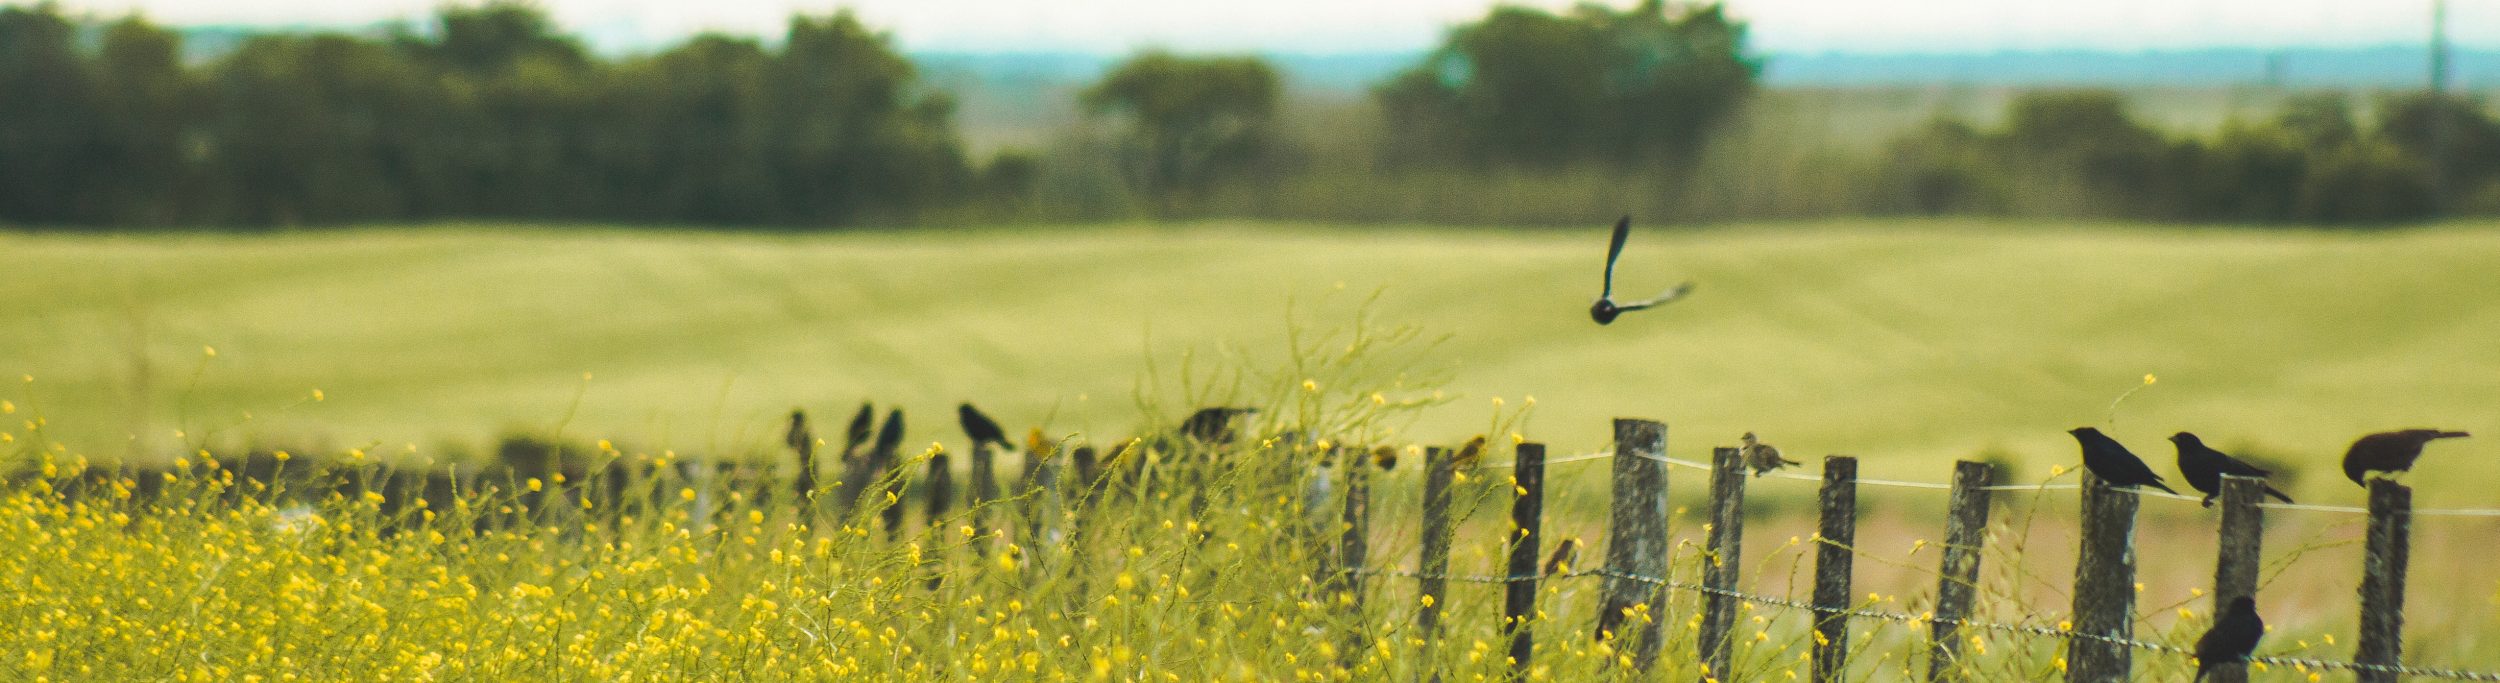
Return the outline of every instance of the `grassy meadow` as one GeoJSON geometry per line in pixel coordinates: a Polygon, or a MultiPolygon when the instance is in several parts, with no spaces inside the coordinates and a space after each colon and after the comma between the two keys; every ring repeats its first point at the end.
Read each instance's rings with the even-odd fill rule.
{"type": "MultiPolygon", "coordinates": [[[[1291,452],[1213,482],[1201,506],[1168,486],[1139,496],[1105,485],[1100,516],[1044,548],[969,537],[961,508],[884,543],[864,516],[802,526],[787,505],[753,505],[707,481],[647,480],[638,495],[597,499],[582,482],[504,482],[434,508],[394,510],[345,491],[356,470],[309,474],[293,499],[188,469],[247,448],[294,448],[302,463],[469,457],[499,433],[554,434],[627,462],[776,457],[788,409],[810,408],[823,436],[863,398],[909,411],[909,443],[961,445],[949,408],[970,398],[1010,427],[1110,439],[1163,428],[1200,402],[1266,405],[1261,435],[1316,426],[1389,442],[1451,443],[1481,431],[1517,432],[1564,455],[1605,448],[1610,416],[1668,421],[1670,456],[1695,460],[1753,430],[1800,460],[1855,453],[1866,478],[1945,481],[1953,458],[1997,459],[2002,482],[2073,481],[2069,426],[2103,424],[2168,473],[2167,433],[2191,428],[2226,450],[2275,463],[2303,503],[2360,504],[2332,462],[2357,433],[2427,425],[2500,436],[2500,226],[2462,224],[2373,233],[1859,220],[1855,222],[1636,229],[1618,284],[1637,297],[1691,277],[1694,297],[1599,328],[1587,319],[1605,231],[1233,223],[779,235],[460,226],[250,235],[0,235],[0,402],[0,450],[53,476],[0,497],[0,544],[28,549],[0,563],[0,636],[0,673],[12,680],[810,680],[986,680],[1016,672],[1042,680],[1407,680],[1428,667],[1464,681],[1502,676],[1496,587],[1458,584],[1444,648],[1416,650],[1412,582],[1383,578],[1358,608],[1311,582],[1313,512],[1300,508],[1291,452]],[[127,481],[57,498],[82,462],[171,463],[182,473],[154,503],[127,481]],[[574,497],[524,524],[485,525],[545,485],[574,497]]],[[[2275,630],[2260,654],[2349,658],[2360,517],[2287,511],[2269,514],[2263,608],[2275,630]]],[[[2493,518],[2417,519],[2408,660],[2455,668],[2500,669],[2500,583],[2479,568],[2493,518]]],[[[2065,613],[2073,550],[2072,492],[1999,494],[1979,616],[2044,626],[2065,613]]],[[[2207,618],[2212,513],[2175,501],[2148,501],[2140,541],[2139,637],[2185,646],[2207,618]]],[[[1857,566],[1863,608],[1918,613],[1933,594],[1942,492],[1868,488],[1857,566]]],[[[1755,479],[1744,586],[1799,597],[1810,582],[1811,483],[1755,479]]],[[[1582,680],[1621,665],[1620,652],[1585,639],[1597,582],[1580,577],[1544,587],[1537,680],[1582,680]]],[[[2440,445],[2411,479],[2421,508],[2500,507],[2485,485],[2500,467],[2484,436],[2440,445]]],[[[1805,675],[1805,618],[1754,605],[1739,630],[1738,661],[1748,681],[1805,675]]],[[[1554,466],[1546,537],[1601,541],[1606,467],[1596,459],[1554,466]]],[[[1497,573],[1504,496],[1496,469],[1465,486],[1455,572],[1497,573]]],[[[2055,638],[1989,633],[1965,672],[1984,681],[2053,677],[2062,653],[2055,638]]],[[[1904,678],[1924,673],[1924,626],[1866,624],[1852,631],[1859,677],[1904,678]]],[[[1415,552],[1413,467],[1380,482],[1374,564],[1409,567],[1415,552]]],[[[1698,577],[1703,473],[1673,472],[1677,577],[1698,577]]],[[[1678,593],[1665,627],[1670,655],[1692,648],[1692,596],[1678,593]]],[[[2142,680],[2185,680],[2184,657],[2141,653],[2142,680]]],[[[1671,676],[1698,675],[1688,657],[1669,656],[1671,676]]]]}

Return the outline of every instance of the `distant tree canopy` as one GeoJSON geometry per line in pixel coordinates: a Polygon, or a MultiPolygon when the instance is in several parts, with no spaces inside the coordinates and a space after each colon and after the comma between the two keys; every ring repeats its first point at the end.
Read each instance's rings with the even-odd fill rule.
{"type": "Polygon", "coordinates": [[[1254,57],[1186,57],[1160,51],[1147,51],[1118,64],[1080,97],[1089,112],[1124,116],[1127,127],[1122,139],[1122,166],[1131,183],[1145,196],[1161,200],[1166,211],[1207,191],[1220,179],[1257,163],[1271,141],[1270,123],[1280,98],[1280,79],[1269,63],[1254,57]]]}
{"type": "Polygon", "coordinates": [[[145,225],[192,223],[268,225],[457,217],[797,225],[833,225],[903,219],[958,201],[974,178],[953,125],[951,99],[922,89],[913,65],[850,14],[795,18],[778,50],[748,39],[705,35],[653,56],[597,60],[529,4],[494,2],[442,10],[430,32],[398,31],[379,39],[331,33],[258,35],[215,62],[187,69],[178,60],[178,36],[134,18],[109,25],[95,48],[81,47],[77,28],[49,6],[0,10],[0,136],[0,222],[145,225]]]}
{"type": "Polygon", "coordinates": [[[1545,168],[1594,162],[1621,169],[1690,167],[1707,137],[1754,87],[1761,63],[1746,52],[1744,24],[1730,20],[1718,4],[1672,6],[1662,0],[1645,0],[1627,12],[1585,3],[1562,15],[1524,7],[1498,6],[1480,21],[1458,27],[1422,63],[1378,88],[1375,94],[1390,120],[1392,160],[1420,164],[1461,161],[1479,165],[1514,165],[1545,168]]]}

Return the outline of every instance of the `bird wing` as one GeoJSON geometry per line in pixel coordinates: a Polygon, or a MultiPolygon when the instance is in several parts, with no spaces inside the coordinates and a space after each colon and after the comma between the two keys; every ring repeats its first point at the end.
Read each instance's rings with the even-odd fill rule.
{"type": "Polygon", "coordinates": [[[1605,266],[1604,277],[1601,290],[1601,299],[1610,298],[1612,279],[1616,264],[1628,238],[1629,218],[1625,216],[1614,226],[1605,266]]]}
{"type": "Polygon", "coordinates": [[[1691,281],[1687,281],[1650,299],[1622,304],[1617,307],[1619,311],[1632,311],[1672,302],[1685,296],[1693,290],[1695,283],[1691,281]]]}

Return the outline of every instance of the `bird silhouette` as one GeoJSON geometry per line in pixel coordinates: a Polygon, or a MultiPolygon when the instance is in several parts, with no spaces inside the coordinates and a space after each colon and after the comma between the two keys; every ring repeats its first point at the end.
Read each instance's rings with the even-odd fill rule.
{"type": "Polygon", "coordinates": [[[1754,477],[1758,477],[1768,472],[1788,466],[1795,466],[1801,463],[1785,459],[1781,451],[1775,446],[1759,442],[1755,433],[1747,432],[1740,439],[1743,446],[1741,451],[1743,460],[1751,469],[1754,477]]]}
{"type": "Polygon", "coordinates": [[[1551,577],[1568,572],[1576,561],[1576,557],[1581,544],[1577,537],[1563,539],[1550,555],[1543,567],[1542,576],[1551,577]]]}
{"type": "Polygon", "coordinates": [[[891,411],[881,427],[877,431],[874,452],[880,461],[890,461],[895,457],[903,438],[904,426],[903,411],[897,407],[891,411]]]}
{"type": "Polygon", "coordinates": [[[875,416],[872,404],[864,402],[850,422],[846,431],[846,438],[842,457],[846,459],[857,457],[857,449],[870,438],[874,426],[875,416]]]}
{"type": "Polygon", "coordinates": [[[1629,226],[1629,217],[1625,216],[1614,226],[1606,263],[1601,295],[1591,306],[1590,313],[1593,320],[1601,325],[1609,324],[1623,313],[1669,303],[1686,295],[1694,288],[1694,282],[1687,281],[1651,299],[1618,304],[1611,297],[1615,266],[1628,238],[1629,226]]]}
{"type": "Polygon", "coordinates": [[[805,415],[802,410],[794,410],[791,414],[788,428],[785,435],[785,444],[794,449],[804,451],[813,440],[813,435],[809,429],[805,415]]]}
{"type": "Polygon", "coordinates": [[[2365,475],[2372,471],[2391,473],[2408,471],[2420,454],[2424,445],[2436,439],[2468,437],[2468,433],[2460,431],[2452,432],[2433,429],[2408,429],[2366,435],[2355,441],[2349,448],[2342,462],[2343,470],[2353,482],[2366,487],[2365,475]]]}
{"type": "Polygon", "coordinates": [[[1399,454],[1397,448],[1386,445],[1375,447],[1371,453],[1374,464],[1384,471],[1393,470],[1397,463],[1399,454]]]}
{"type": "MultiPolygon", "coordinates": [[[[2195,489],[2205,494],[2201,504],[2210,508],[2215,498],[2221,494],[2221,476],[2226,474],[2264,479],[2272,472],[2254,466],[2208,447],[2194,434],[2182,431],[2170,437],[2177,450],[2177,466],[2186,482],[2195,489]]],[[[2295,502],[2280,491],[2266,484],[2262,492],[2286,503],[2295,502]]]]}
{"type": "Polygon", "coordinates": [[[959,406],[959,419],[962,427],[968,438],[972,440],[974,448],[978,448],[983,444],[995,444],[1001,451],[1012,451],[1013,447],[1008,441],[1000,425],[977,409],[967,401],[959,406]]]}
{"type": "Polygon", "coordinates": [[[1454,471],[1464,472],[1471,471],[1480,464],[1485,453],[1487,442],[1487,436],[1479,435],[1472,438],[1460,447],[1452,459],[1452,464],[1454,471]]]}
{"type": "Polygon", "coordinates": [[[1215,443],[1230,443],[1238,437],[1233,424],[1234,418],[1258,412],[1256,408],[1216,406],[1203,408],[1195,412],[1182,423],[1180,431],[1186,435],[1204,442],[1215,443]]]}
{"type": "Polygon", "coordinates": [[[2087,426],[2068,430],[2080,443],[2085,467],[2110,487],[2128,487],[2149,485],[2175,495],[2176,491],[2166,486],[2162,477],[2152,472],[2144,462],[2121,444],[2092,427],[2087,426]]]}
{"type": "Polygon", "coordinates": [[[2214,624],[2199,640],[2195,649],[2198,668],[2193,681],[2202,681],[2216,665],[2228,662],[2243,662],[2248,660],[2265,632],[2264,623],[2256,611],[2252,598],[2244,596],[2234,599],[2217,618],[2214,624]]]}

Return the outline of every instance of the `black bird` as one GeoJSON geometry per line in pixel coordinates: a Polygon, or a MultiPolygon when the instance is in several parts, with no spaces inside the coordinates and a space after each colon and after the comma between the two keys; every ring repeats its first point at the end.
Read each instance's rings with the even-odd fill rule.
{"type": "MultiPolygon", "coordinates": [[[[2177,466],[2186,482],[2195,489],[2205,494],[2201,504],[2209,508],[2221,491],[2221,476],[2225,474],[2261,478],[2269,476],[2272,472],[2251,465],[2208,447],[2194,434],[2182,431],[2169,438],[2177,450],[2177,466]]],[[[2287,503],[2295,502],[2285,494],[2267,484],[2262,492],[2287,503]]]]}
{"type": "Polygon", "coordinates": [[[879,459],[890,460],[896,456],[904,435],[904,422],[902,409],[896,408],[891,411],[882,426],[877,432],[874,452],[879,459]]]}
{"type": "Polygon", "coordinates": [[[2119,443],[2092,427],[2079,427],[2068,431],[2081,445],[2084,464],[2094,475],[2110,486],[2117,487],[2152,486],[2175,495],[2176,491],[2166,486],[2160,476],[2152,472],[2142,460],[2119,443]]]}
{"type": "Polygon", "coordinates": [[[2265,631],[2264,623],[2256,611],[2252,598],[2244,596],[2233,600],[2210,628],[2199,640],[2194,652],[2199,664],[2193,681],[2202,681],[2212,668],[2223,662],[2247,662],[2265,631]]]}
{"type": "Polygon", "coordinates": [[[2452,432],[2433,429],[2409,429],[2370,434],[2360,438],[2351,445],[2342,462],[2344,471],[2353,482],[2366,487],[2365,474],[2372,471],[2391,473],[2408,471],[2420,454],[2424,444],[2437,439],[2468,437],[2468,433],[2460,431],[2452,432]]]}
{"type": "Polygon", "coordinates": [[[1258,412],[1254,407],[1205,407],[1195,412],[1182,423],[1180,430],[1183,434],[1204,442],[1217,443],[1230,443],[1238,437],[1233,424],[1234,418],[1258,412]]]}
{"type": "Polygon", "coordinates": [[[1014,449],[1006,439],[1002,428],[993,420],[979,411],[971,404],[967,402],[959,405],[959,417],[963,430],[976,448],[985,443],[995,444],[1001,451],[1010,451],[1014,449]]]}
{"type": "Polygon", "coordinates": [[[1568,572],[1576,561],[1577,554],[1581,543],[1577,537],[1565,539],[1558,544],[1550,555],[1543,567],[1542,576],[1551,577],[1568,572]]]}
{"type": "Polygon", "coordinates": [[[1694,286],[1693,282],[1687,281],[1651,299],[1618,304],[1611,299],[1612,283],[1615,266],[1628,238],[1629,219],[1626,215],[1614,227],[1606,261],[1605,272],[1601,295],[1590,308],[1590,315],[1595,322],[1602,325],[1609,324],[1622,313],[1651,307],[1671,302],[1689,293],[1694,286]]]}
{"type": "Polygon", "coordinates": [[[805,451],[813,440],[813,435],[809,429],[805,415],[802,410],[795,410],[791,413],[788,429],[785,436],[785,444],[796,450],[805,451]]]}
{"type": "Polygon", "coordinates": [[[870,438],[874,424],[875,416],[871,403],[864,402],[849,424],[846,433],[846,439],[842,456],[846,459],[857,457],[857,449],[870,438]]]}

